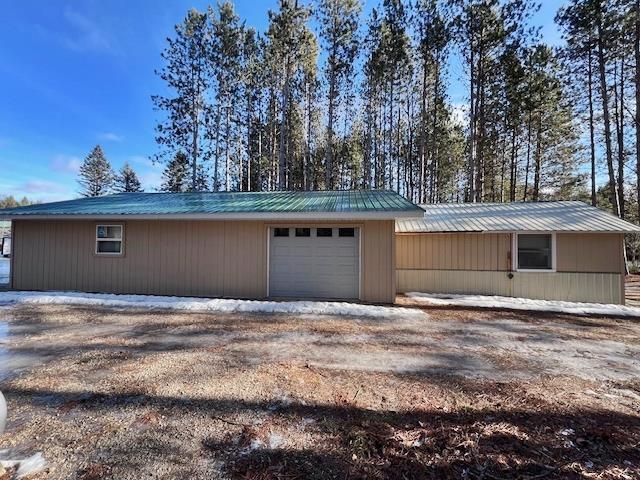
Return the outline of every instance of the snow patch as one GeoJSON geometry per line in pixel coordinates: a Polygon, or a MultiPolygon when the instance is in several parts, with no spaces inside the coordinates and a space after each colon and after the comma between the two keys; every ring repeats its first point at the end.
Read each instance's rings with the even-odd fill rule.
{"type": "Polygon", "coordinates": [[[284,437],[283,436],[279,434],[271,433],[268,438],[268,447],[273,450],[281,448],[285,445],[286,441],[284,437]]]}
{"type": "Polygon", "coordinates": [[[13,458],[13,452],[9,450],[0,450],[0,465],[7,469],[12,468],[16,469],[14,476],[14,478],[19,479],[40,472],[46,468],[46,462],[40,451],[27,458],[18,460],[13,458]]]}
{"type": "Polygon", "coordinates": [[[10,277],[10,259],[0,256],[0,284],[8,284],[10,277]]]}
{"type": "Polygon", "coordinates": [[[96,294],[73,292],[39,292],[11,291],[9,292],[0,292],[0,305],[17,304],[56,304],[129,308],[136,308],[192,311],[200,312],[243,313],[269,313],[310,314],[382,318],[395,317],[424,319],[427,315],[419,309],[399,307],[389,307],[341,302],[295,301],[288,302],[224,299],[136,295],[96,294]]]}
{"type": "Polygon", "coordinates": [[[456,294],[435,294],[415,292],[410,292],[405,295],[420,303],[441,306],[460,306],[467,307],[500,308],[516,310],[553,312],[581,315],[600,315],[634,317],[640,317],[640,308],[630,307],[621,305],[571,302],[563,301],[540,300],[512,297],[456,294]]]}

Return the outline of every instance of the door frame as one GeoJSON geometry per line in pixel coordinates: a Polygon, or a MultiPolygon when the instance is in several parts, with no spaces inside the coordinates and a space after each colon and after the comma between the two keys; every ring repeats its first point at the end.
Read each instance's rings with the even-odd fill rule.
{"type": "Polygon", "coordinates": [[[364,223],[321,223],[299,222],[292,222],[290,223],[269,223],[265,224],[265,231],[267,240],[266,245],[266,298],[270,298],[270,272],[271,260],[270,256],[271,236],[271,231],[275,228],[295,228],[299,226],[307,228],[358,228],[358,293],[357,300],[362,300],[362,245],[364,230],[364,223]]]}

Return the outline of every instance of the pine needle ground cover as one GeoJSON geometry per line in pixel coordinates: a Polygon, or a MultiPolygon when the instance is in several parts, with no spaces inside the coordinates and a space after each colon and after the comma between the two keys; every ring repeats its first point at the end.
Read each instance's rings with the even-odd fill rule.
{"type": "Polygon", "coordinates": [[[31,479],[165,478],[310,479],[381,478],[488,479],[589,478],[632,479],[640,477],[640,363],[640,324],[632,320],[561,315],[429,308],[423,318],[366,318],[316,315],[212,314],[76,307],[61,305],[21,305],[0,310],[0,386],[10,405],[8,430],[0,439],[0,449],[9,449],[26,457],[40,451],[48,465],[31,479]]]}

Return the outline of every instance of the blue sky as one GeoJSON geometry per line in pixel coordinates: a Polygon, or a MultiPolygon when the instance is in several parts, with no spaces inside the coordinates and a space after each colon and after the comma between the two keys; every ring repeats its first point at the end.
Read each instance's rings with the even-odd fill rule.
{"type": "MultiPolygon", "coordinates": [[[[158,186],[162,167],[151,163],[147,158],[156,151],[153,131],[158,115],[153,110],[150,95],[162,92],[164,87],[153,71],[160,67],[160,53],[165,45],[165,39],[191,6],[203,10],[209,2],[204,1],[96,0],[74,1],[11,0],[3,5],[3,26],[0,30],[0,177],[0,196],[11,195],[45,201],[78,197],[77,170],[82,160],[98,142],[116,170],[126,161],[130,162],[149,191],[158,186]]],[[[246,23],[262,31],[266,28],[268,8],[275,9],[277,0],[236,0],[236,10],[246,23]]],[[[559,34],[552,21],[559,3],[546,0],[533,22],[543,27],[543,37],[552,44],[559,43],[559,34]]],[[[464,93],[458,80],[463,67],[454,60],[451,70],[451,99],[455,104],[464,102],[464,93]]],[[[367,12],[374,4],[370,3],[366,5],[367,12]]]]}

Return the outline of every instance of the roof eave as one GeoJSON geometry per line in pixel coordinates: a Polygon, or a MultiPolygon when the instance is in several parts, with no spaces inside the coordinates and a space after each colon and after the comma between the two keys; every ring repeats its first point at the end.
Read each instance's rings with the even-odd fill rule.
{"type": "Polygon", "coordinates": [[[196,214],[192,213],[182,214],[59,214],[40,214],[0,215],[0,220],[117,220],[121,221],[128,220],[275,220],[342,220],[346,221],[359,220],[393,220],[403,218],[421,218],[424,212],[420,210],[413,211],[336,212],[241,212],[196,214]]]}
{"type": "Polygon", "coordinates": [[[640,228],[636,229],[620,230],[613,229],[577,230],[496,230],[424,230],[396,231],[397,234],[483,234],[502,233],[506,234],[523,233],[546,233],[587,234],[591,233],[604,234],[635,234],[640,233],[640,228]]]}

